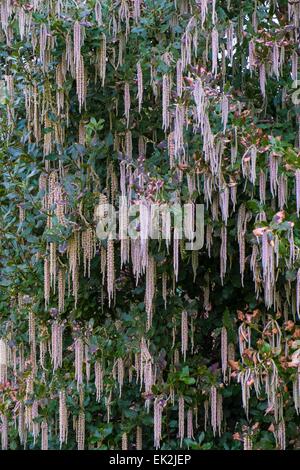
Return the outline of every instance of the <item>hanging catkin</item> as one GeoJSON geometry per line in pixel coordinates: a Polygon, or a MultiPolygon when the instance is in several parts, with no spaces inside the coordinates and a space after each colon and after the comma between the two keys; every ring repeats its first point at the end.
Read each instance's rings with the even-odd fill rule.
{"type": "Polygon", "coordinates": [[[124,365],[123,360],[122,358],[118,358],[117,361],[117,377],[119,388],[119,395],[120,399],[122,395],[122,389],[124,381],[124,365]]]}
{"type": "Polygon", "coordinates": [[[220,257],[220,275],[222,286],[226,272],[227,266],[227,230],[226,226],[222,226],[221,229],[221,238],[220,257]]]}
{"type": "Polygon", "coordinates": [[[183,357],[184,363],[186,360],[186,355],[188,348],[188,316],[186,311],[183,311],[181,315],[181,350],[183,357]]]}
{"type": "Polygon", "coordinates": [[[75,67],[78,67],[80,63],[81,59],[81,54],[82,34],[81,26],[79,21],[75,21],[74,25],[73,34],[73,49],[74,47],[73,54],[75,67]]]}
{"type": "Polygon", "coordinates": [[[7,380],[7,349],[6,342],[2,339],[0,339],[0,384],[5,384],[7,380]]]}
{"type": "Polygon", "coordinates": [[[80,54],[78,61],[78,62],[74,63],[76,64],[76,90],[78,99],[79,107],[79,111],[80,113],[85,102],[86,96],[86,91],[87,93],[86,86],[87,86],[85,72],[85,68],[83,56],[80,54]]]}
{"type": "Polygon", "coordinates": [[[194,439],[193,422],[193,409],[191,408],[189,408],[187,414],[187,438],[190,439],[194,439]]]}
{"type": "Polygon", "coordinates": [[[64,326],[59,321],[55,320],[54,320],[51,326],[51,359],[53,367],[53,371],[57,370],[60,367],[62,367],[63,341],[63,334],[64,326]]]}
{"type": "Polygon", "coordinates": [[[165,132],[168,130],[170,123],[170,115],[169,111],[170,101],[170,84],[169,77],[167,74],[163,75],[162,92],[163,93],[162,100],[162,127],[165,132]]]}
{"type": "Polygon", "coordinates": [[[211,416],[211,424],[214,436],[216,434],[217,428],[217,390],[215,386],[212,386],[210,392],[210,396],[211,416]]]}
{"type": "Polygon", "coordinates": [[[295,184],[296,202],[297,215],[299,218],[300,208],[300,169],[297,169],[295,173],[295,184]]]}
{"type": "Polygon", "coordinates": [[[237,223],[237,230],[239,249],[239,260],[240,268],[241,282],[242,286],[244,285],[244,281],[245,261],[245,237],[246,231],[247,217],[245,207],[244,203],[243,205],[242,203],[240,207],[239,207],[237,223]]]}
{"type": "Polygon", "coordinates": [[[142,0],[134,0],[133,3],[134,4],[133,11],[133,16],[136,23],[138,23],[141,15],[141,8],[142,0]]]}
{"type": "Polygon", "coordinates": [[[101,82],[102,87],[104,87],[106,74],[107,51],[106,41],[106,37],[104,33],[102,33],[101,42],[100,48],[99,48],[97,52],[96,63],[97,69],[101,82]]]}
{"type": "Polygon", "coordinates": [[[85,444],[85,414],[83,410],[80,410],[77,423],[76,430],[76,438],[77,442],[78,450],[84,450],[85,444]]]}
{"type": "Polygon", "coordinates": [[[40,425],[38,419],[39,418],[38,405],[39,405],[37,400],[34,400],[32,407],[32,430],[34,446],[36,443],[36,441],[39,435],[40,429],[40,425]]]}
{"type": "Polygon", "coordinates": [[[227,366],[228,360],[227,358],[228,350],[227,330],[226,327],[222,327],[221,334],[221,360],[222,366],[223,380],[226,381],[227,366]]]}
{"type": "Polygon", "coordinates": [[[102,8],[101,1],[103,0],[96,0],[95,7],[95,18],[98,25],[98,26],[102,26],[103,22],[102,17],[102,8]]]}
{"type": "Polygon", "coordinates": [[[229,108],[229,103],[228,98],[226,94],[224,94],[222,98],[221,106],[222,116],[223,132],[225,133],[227,127],[229,108]]]}
{"type": "Polygon", "coordinates": [[[83,382],[83,368],[84,352],[83,341],[81,338],[77,338],[74,343],[75,349],[75,380],[77,381],[77,385],[78,389],[79,389],[83,382]]]}
{"type": "Polygon", "coordinates": [[[261,204],[265,204],[266,200],[266,175],[264,171],[262,170],[260,170],[259,177],[259,195],[261,204]]]}
{"type": "Polygon", "coordinates": [[[182,96],[183,88],[183,77],[182,62],[179,58],[176,64],[176,84],[177,96],[180,97],[182,96]]]}
{"type": "Polygon", "coordinates": [[[1,413],[1,449],[3,450],[7,450],[8,448],[8,420],[7,416],[1,413]]]}
{"type": "Polygon", "coordinates": [[[58,309],[59,313],[62,313],[64,311],[65,291],[65,270],[61,268],[60,267],[58,274],[58,309]]]}
{"type": "Polygon", "coordinates": [[[181,395],[178,400],[178,434],[180,441],[180,447],[182,447],[184,436],[185,438],[185,408],[184,397],[181,395]]]}
{"type": "Polygon", "coordinates": [[[296,285],[296,311],[299,319],[300,317],[300,267],[297,272],[296,285]]]}
{"type": "Polygon", "coordinates": [[[122,451],[124,451],[128,450],[128,440],[127,433],[123,433],[122,436],[122,447],[121,445],[122,451]]]}
{"type": "Polygon", "coordinates": [[[41,426],[41,450],[48,450],[48,426],[47,421],[43,420],[41,426]]]}
{"type": "Polygon", "coordinates": [[[115,282],[115,274],[114,253],[114,241],[111,234],[110,234],[107,241],[107,289],[109,304],[110,307],[111,303],[111,302],[114,296],[115,282]]]}
{"type": "Polygon", "coordinates": [[[90,279],[90,274],[91,262],[95,253],[95,236],[94,231],[92,227],[88,227],[88,229],[82,232],[82,242],[83,256],[84,272],[84,276],[86,276],[90,279]]]}
{"type": "Polygon", "coordinates": [[[262,63],[259,68],[259,74],[260,88],[262,96],[265,98],[266,94],[266,72],[265,65],[266,64],[262,63]]]}
{"type": "Polygon", "coordinates": [[[136,450],[142,450],[143,446],[142,441],[142,428],[141,426],[137,426],[136,433],[136,450]]]}
{"type": "Polygon", "coordinates": [[[179,266],[179,235],[178,230],[175,226],[173,238],[173,264],[174,276],[176,281],[178,280],[179,266]]]}
{"type": "Polygon", "coordinates": [[[165,310],[167,307],[167,293],[168,295],[167,287],[167,283],[168,277],[166,272],[163,272],[162,275],[162,295],[164,302],[165,310]]]}
{"type": "Polygon", "coordinates": [[[221,394],[219,393],[217,393],[217,427],[219,436],[221,436],[221,429],[223,417],[223,398],[221,394]]]}
{"type": "Polygon", "coordinates": [[[212,73],[215,77],[217,75],[218,69],[218,63],[219,43],[219,36],[218,31],[215,27],[212,31],[211,35],[212,45],[212,73]]]}
{"type": "Polygon", "coordinates": [[[154,259],[151,255],[148,259],[146,270],[146,278],[145,301],[145,306],[147,317],[147,326],[148,330],[151,327],[152,323],[153,305],[153,301],[155,293],[156,283],[156,274],[155,263],[154,259]]]}
{"type": "Polygon", "coordinates": [[[156,397],[154,403],[154,445],[155,449],[159,449],[160,447],[160,443],[162,436],[162,417],[163,405],[163,401],[160,397],[156,397]]]}
{"type": "Polygon", "coordinates": [[[61,448],[63,443],[67,443],[68,431],[68,413],[66,403],[66,399],[65,392],[66,391],[63,390],[59,391],[59,436],[60,448],[61,448]]]}
{"type": "Polygon", "coordinates": [[[137,96],[138,100],[138,109],[140,113],[142,108],[143,94],[143,75],[141,65],[139,61],[137,64],[137,74],[138,88],[138,92],[137,96]]]}
{"type": "Polygon", "coordinates": [[[98,361],[96,361],[95,364],[94,368],[95,374],[95,379],[96,397],[96,401],[98,402],[102,401],[101,400],[103,389],[103,371],[101,363],[98,361]]]}
{"type": "Polygon", "coordinates": [[[127,128],[129,127],[130,111],[131,106],[130,91],[129,83],[127,82],[125,82],[124,87],[124,116],[125,114],[127,128]]]}
{"type": "Polygon", "coordinates": [[[36,370],[36,324],[35,317],[32,311],[29,312],[28,325],[29,340],[30,348],[30,359],[32,367],[32,373],[35,374],[36,370]]]}

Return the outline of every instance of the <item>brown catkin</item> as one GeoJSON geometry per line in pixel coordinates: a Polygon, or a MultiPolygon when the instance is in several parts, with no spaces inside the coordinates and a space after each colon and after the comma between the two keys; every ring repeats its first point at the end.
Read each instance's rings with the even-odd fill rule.
{"type": "Polygon", "coordinates": [[[194,439],[193,422],[193,410],[194,409],[190,408],[187,413],[187,438],[190,439],[194,439]]]}
{"type": "Polygon", "coordinates": [[[141,426],[137,426],[136,431],[136,450],[142,450],[143,447],[142,442],[142,428],[141,426]]]}
{"type": "Polygon", "coordinates": [[[77,422],[76,431],[76,435],[78,450],[84,450],[85,444],[85,414],[83,410],[80,410],[77,422]]]}
{"type": "Polygon", "coordinates": [[[127,433],[124,432],[122,435],[122,449],[123,451],[128,450],[128,440],[127,433]]]}

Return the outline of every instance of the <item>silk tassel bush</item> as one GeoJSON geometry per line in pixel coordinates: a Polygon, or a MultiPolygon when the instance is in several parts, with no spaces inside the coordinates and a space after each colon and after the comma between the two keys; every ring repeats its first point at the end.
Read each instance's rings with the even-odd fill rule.
{"type": "Polygon", "coordinates": [[[1,44],[0,127],[2,181],[0,214],[2,230],[0,292],[0,425],[2,449],[16,448],[65,449],[119,448],[123,450],[173,448],[214,448],[228,447],[247,450],[269,448],[297,448],[300,405],[300,355],[299,351],[300,273],[299,217],[300,205],[298,52],[299,6],[298,2],[248,2],[246,7],[234,1],[177,1],[166,4],[137,0],[78,2],[35,1],[31,4],[3,0],[0,7],[1,44]],[[199,216],[199,204],[205,211],[199,216]]]}

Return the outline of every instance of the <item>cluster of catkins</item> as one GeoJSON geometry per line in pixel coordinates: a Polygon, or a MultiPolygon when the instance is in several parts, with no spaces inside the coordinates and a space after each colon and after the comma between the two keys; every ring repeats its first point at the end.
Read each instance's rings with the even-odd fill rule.
{"type": "MultiPolygon", "coordinates": [[[[73,164],[87,173],[87,190],[98,194],[94,216],[79,201],[74,220],[74,205],[63,181],[73,169],[65,166],[62,158],[52,161],[54,151],[61,157],[66,146],[66,135],[73,119],[68,88],[64,87],[66,80],[73,80],[78,102],[79,123],[77,141],[83,148],[88,145],[84,118],[89,109],[89,89],[99,81],[102,89],[113,84],[107,82],[108,67],[121,71],[126,60],[131,31],[147,11],[148,3],[141,0],[113,2],[107,19],[106,2],[96,1],[87,21],[75,16],[70,2],[34,0],[32,4],[20,4],[11,0],[2,0],[0,9],[1,35],[9,47],[17,40],[30,42],[32,49],[33,61],[24,60],[24,68],[31,79],[25,80],[24,101],[29,143],[42,148],[43,166],[39,179],[39,191],[48,233],[58,225],[70,231],[66,242],[48,241],[42,257],[44,265],[44,306],[51,320],[43,324],[29,305],[28,310],[28,349],[24,344],[12,345],[6,335],[0,341],[0,384],[17,385],[19,375],[25,372],[24,399],[17,402],[13,410],[1,408],[2,450],[8,447],[8,422],[15,420],[21,444],[25,446],[30,433],[35,443],[41,435],[41,449],[48,450],[48,436],[56,435],[61,447],[67,444],[72,421],[78,450],[86,448],[85,386],[93,381],[96,402],[105,401],[107,423],[111,418],[111,402],[115,396],[121,397],[127,381],[139,384],[146,410],[153,413],[154,426],[153,447],[159,448],[164,435],[163,419],[170,402],[178,408],[178,442],[181,447],[185,438],[192,440],[198,427],[198,406],[191,405],[180,391],[170,388],[169,393],[154,394],[153,389],[161,381],[156,359],[147,335],[153,326],[154,315],[164,314],[156,311],[156,297],[162,295],[166,311],[179,283],[180,268],[191,269],[196,280],[200,254],[204,252],[210,258],[214,249],[219,251],[219,279],[222,286],[232,264],[238,263],[242,287],[250,271],[257,300],[262,297],[267,309],[300,315],[300,268],[295,281],[286,280],[284,294],[279,288],[278,278],[281,268],[279,224],[283,224],[289,244],[289,257],[285,262],[290,270],[299,265],[299,250],[294,240],[294,223],[284,218],[290,196],[295,196],[297,217],[300,211],[300,169],[294,169],[294,185],[288,185],[288,176],[283,172],[284,156],[262,143],[258,129],[253,125],[253,136],[234,124],[234,117],[248,112],[246,106],[224,87],[227,67],[233,67],[237,45],[243,40],[243,15],[239,19],[240,23],[229,21],[225,28],[218,21],[218,1],[175,1],[170,29],[180,25],[182,15],[188,19],[180,28],[180,51],[178,57],[169,50],[160,55],[162,73],[151,59],[149,79],[148,66],[140,57],[131,74],[122,80],[120,98],[114,101],[114,112],[124,128],[112,127],[114,151],[120,156],[118,165],[109,161],[106,167],[106,187],[99,191],[97,174],[92,166],[84,165],[81,155],[73,164]],[[111,310],[115,308],[120,270],[129,266],[136,286],[144,286],[144,332],[138,341],[138,351],[132,356],[117,357],[112,365],[92,353],[88,327],[75,328],[68,351],[74,358],[74,379],[78,396],[78,413],[72,416],[68,404],[69,387],[59,388],[52,398],[57,401],[57,416],[46,417],[43,413],[43,399],[35,399],[34,382],[38,376],[46,385],[50,360],[53,377],[64,367],[67,301],[75,309],[79,306],[81,279],[88,283],[92,275],[92,263],[97,257],[100,267],[98,274],[103,307],[111,310]],[[157,142],[156,130],[150,138],[133,130],[147,98],[145,90],[151,95],[160,113],[171,182],[177,184],[172,196],[179,204],[182,200],[181,187],[185,187],[184,235],[192,247],[196,234],[197,202],[202,201],[206,211],[204,244],[188,257],[178,229],[173,227],[170,212],[163,219],[164,237],[159,233],[159,244],[164,247],[170,260],[160,265],[151,249],[150,242],[156,209],[161,209],[165,202],[162,195],[163,179],[149,174],[146,169],[147,145],[157,142]],[[110,232],[105,242],[97,237],[97,226],[107,217],[108,204],[116,204],[120,195],[118,237],[110,232]],[[51,26],[52,17],[67,18],[69,26],[65,32],[63,53],[54,56],[58,33],[51,26]],[[137,237],[129,238],[126,233],[129,222],[128,210],[131,203],[139,207],[139,228],[137,237]],[[235,219],[239,259],[232,259],[229,250],[229,222],[235,219]],[[247,203],[238,201],[238,191],[259,201],[259,211],[254,215],[247,203]],[[98,45],[87,51],[89,30],[93,27],[101,28],[98,45]],[[271,195],[275,218],[268,221],[265,205],[271,195]],[[189,139],[199,139],[199,154],[190,155],[189,139]],[[44,22],[35,23],[35,12],[43,16],[44,22]],[[112,387],[108,377],[117,385],[112,387]]],[[[224,429],[222,389],[234,376],[242,389],[242,404],[248,418],[251,389],[260,398],[264,393],[274,414],[274,434],[278,447],[285,448],[284,405],[278,393],[279,378],[277,365],[272,358],[266,360],[257,353],[252,367],[244,361],[246,352],[251,349],[251,325],[243,322],[238,331],[239,352],[242,365],[233,373],[234,345],[228,341],[227,328],[223,326],[220,333],[221,377],[204,390],[205,430],[209,423],[214,435],[221,435],[224,429]]],[[[248,66],[254,80],[258,81],[262,97],[266,100],[268,76],[279,80],[287,65],[293,79],[297,79],[298,68],[297,35],[300,19],[299,2],[288,3],[288,17],[292,26],[283,40],[281,32],[270,40],[258,26],[256,1],[252,17],[252,26],[257,35],[249,44],[248,66]]],[[[174,370],[194,352],[195,318],[186,308],[180,314],[180,334],[173,328],[172,334],[174,370]],[[181,348],[176,349],[176,337],[181,343],[181,348]]],[[[13,70],[7,64],[5,77],[8,132],[13,134],[15,123],[14,101],[16,93],[13,70]]],[[[207,271],[199,288],[204,318],[208,318],[213,307],[213,286],[207,271]]],[[[282,347],[281,328],[274,319],[264,324],[264,332],[275,354],[279,354],[282,347]]],[[[295,409],[300,412],[300,365],[293,386],[295,409]]],[[[136,449],[143,448],[143,430],[140,424],[136,428],[136,449]]],[[[123,431],[119,447],[129,449],[128,432],[123,431]]],[[[244,435],[244,449],[252,448],[252,434],[244,435]]],[[[26,214],[20,206],[20,225],[26,220],[26,214]]]]}

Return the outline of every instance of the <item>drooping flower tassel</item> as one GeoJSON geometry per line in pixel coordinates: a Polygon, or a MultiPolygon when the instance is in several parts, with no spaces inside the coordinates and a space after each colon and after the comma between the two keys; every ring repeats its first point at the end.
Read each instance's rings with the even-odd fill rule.
{"type": "Polygon", "coordinates": [[[124,432],[122,435],[122,451],[124,451],[128,450],[128,438],[127,433],[124,432]]]}
{"type": "Polygon", "coordinates": [[[143,446],[142,441],[142,428],[141,426],[137,426],[136,433],[136,450],[142,450],[143,446]]]}
{"type": "Polygon", "coordinates": [[[143,77],[142,70],[140,62],[138,62],[137,65],[137,71],[138,89],[138,96],[137,94],[138,100],[138,109],[140,113],[142,108],[143,94],[143,77]]]}
{"type": "Polygon", "coordinates": [[[226,94],[224,94],[222,98],[221,107],[222,112],[222,116],[223,132],[225,133],[226,131],[228,119],[229,107],[229,103],[228,98],[226,94]]]}
{"type": "Polygon", "coordinates": [[[46,420],[43,420],[41,426],[41,450],[48,450],[48,425],[46,420]]]}
{"type": "Polygon", "coordinates": [[[185,311],[183,311],[181,315],[181,350],[183,357],[184,363],[186,360],[186,355],[188,348],[188,319],[187,312],[185,311]]]}
{"type": "Polygon", "coordinates": [[[157,397],[154,402],[154,445],[155,449],[159,449],[160,447],[160,443],[162,436],[162,420],[163,402],[161,398],[162,397],[157,397]]]}
{"type": "Polygon", "coordinates": [[[66,399],[65,392],[66,391],[63,390],[59,391],[59,436],[60,448],[62,447],[63,443],[67,443],[68,431],[68,413],[66,403],[66,399]]]}
{"type": "Polygon", "coordinates": [[[210,390],[210,396],[211,416],[211,424],[214,436],[216,435],[217,427],[217,390],[215,386],[212,386],[210,390]]]}
{"type": "Polygon", "coordinates": [[[95,379],[96,397],[96,401],[99,403],[101,400],[103,389],[103,371],[101,363],[98,361],[96,361],[95,364],[94,368],[95,372],[95,379]]]}
{"type": "Polygon", "coordinates": [[[147,329],[151,328],[152,323],[153,305],[153,301],[155,293],[156,283],[156,270],[154,258],[151,255],[148,259],[148,262],[146,270],[146,279],[145,302],[145,306],[147,317],[147,329]]]}
{"type": "Polygon", "coordinates": [[[219,43],[219,36],[218,31],[215,27],[212,31],[211,37],[212,39],[212,73],[215,77],[217,75],[218,69],[218,63],[219,43]]]}
{"type": "Polygon", "coordinates": [[[124,114],[126,119],[127,125],[127,129],[129,125],[130,113],[131,104],[130,93],[129,83],[127,82],[126,81],[124,88],[124,114]]]}
{"type": "Polygon", "coordinates": [[[194,439],[193,421],[193,409],[191,408],[190,407],[187,413],[187,438],[190,439],[194,439]]]}
{"type": "Polygon", "coordinates": [[[163,77],[163,86],[162,88],[163,96],[162,100],[163,104],[163,112],[162,116],[163,124],[163,129],[165,132],[169,128],[170,122],[170,115],[169,111],[170,99],[170,86],[169,77],[166,73],[163,77]]]}
{"type": "Polygon", "coordinates": [[[114,253],[114,241],[111,234],[110,233],[107,243],[107,289],[109,304],[109,306],[111,306],[111,302],[114,296],[115,286],[115,274],[114,253]]]}
{"type": "Polygon", "coordinates": [[[80,410],[77,423],[76,430],[76,438],[78,449],[79,450],[84,450],[85,444],[85,414],[83,410],[80,410]]]}
{"type": "Polygon", "coordinates": [[[222,285],[224,284],[223,283],[227,268],[227,230],[226,226],[222,226],[221,229],[221,237],[220,258],[220,276],[222,285]]]}
{"type": "Polygon", "coordinates": [[[83,369],[84,351],[83,342],[81,338],[77,338],[74,343],[75,349],[75,379],[77,382],[77,388],[79,389],[83,382],[83,369]]]}
{"type": "Polygon", "coordinates": [[[63,324],[56,320],[52,322],[51,329],[51,359],[53,367],[53,371],[57,370],[58,368],[62,366],[63,340],[63,332],[64,328],[63,324]]]}
{"type": "Polygon", "coordinates": [[[0,384],[5,384],[7,380],[7,349],[6,342],[2,339],[0,339],[0,384]]]}
{"type": "Polygon", "coordinates": [[[8,448],[8,420],[7,416],[1,413],[1,449],[3,450],[7,450],[8,448]]]}
{"type": "Polygon", "coordinates": [[[221,334],[221,360],[222,366],[223,380],[226,381],[227,368],[228,364],[228,346],[227,331],[226,327],[222,327],[221,334]]]}
{"type": "Polygon", "coordinates": [[[259,68],[259,73],[260,87],[261,93],[264,98],[266,97],[266,74],[265,65],[266,64],[262,63],[259,68]]]}
{"type": "Polygon", "coordinates": [[[300,316],[300,267],[297,272],[296,287],[296,310],[298,318],[299,320],[300,316]]]}
{"type": "Polygon", "coordinates": [[[184,398],[181,394],[178,400],[178,433],[180,441],[180,447],[182,447],[184,436],[185,438],[185,407],[184,398]]]}
{"type": "Polygon", "coordinates": [[[300,208],[300,169],[297,169],[295,173],[295,183],[296,201],[297,215],[299,218],[300,208]]]}

